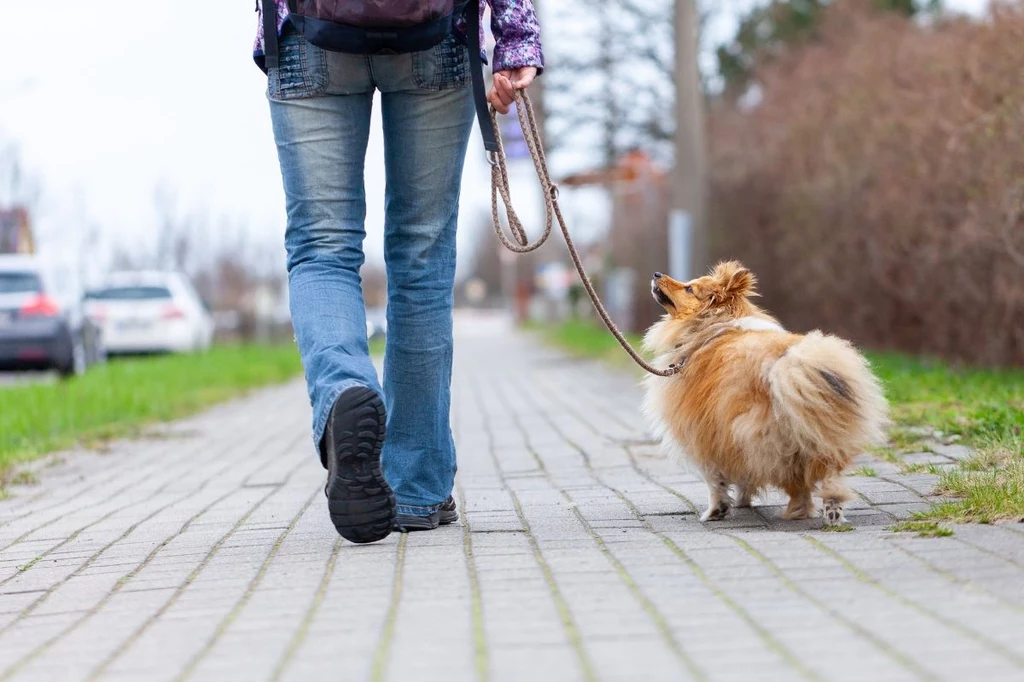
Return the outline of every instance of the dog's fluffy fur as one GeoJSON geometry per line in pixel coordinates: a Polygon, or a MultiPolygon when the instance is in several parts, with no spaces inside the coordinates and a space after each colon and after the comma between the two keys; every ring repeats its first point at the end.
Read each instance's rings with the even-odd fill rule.
{"type": "Polygon", "coordinates": [[[750,301],[755,294],[755,276],[738,262],[720,263],[710,275],[685,283],[658,274],[652,281],[652,293],[667,314],[646,333],[644,347],[656,355],[659,368],[681,365],[679,373],[669,377],[647,377],[645,411],[663,442],[675,456],[689,460],[703,475],[709,487],[709,507],[701,520],[724,519],[732,506],[747,507],[758,492],[771,486],[783,490],[791,497],[784,518],[808,518],[817,515],[811,492],[822,495],[826,524],[844,523],[842,505],[853,496],[841,478],[853,458],[868,446],[884,443],[888,408],[881,389],[866,360],[847,341],[815,331],[805,335],[786,332],[777,321],[750,301]],[[735,501],[730,492],[730,485],[736,488],[735,501]]]}

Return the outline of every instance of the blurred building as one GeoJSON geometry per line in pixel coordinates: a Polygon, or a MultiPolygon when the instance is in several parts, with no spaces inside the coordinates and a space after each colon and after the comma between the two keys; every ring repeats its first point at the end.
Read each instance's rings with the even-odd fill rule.
{"type": "Polygon", "coordinates": [[[34,254],[36,249],[28,210],[22,207],[14,207],[9,209],[0,208],[0,254],[34,254]]]}

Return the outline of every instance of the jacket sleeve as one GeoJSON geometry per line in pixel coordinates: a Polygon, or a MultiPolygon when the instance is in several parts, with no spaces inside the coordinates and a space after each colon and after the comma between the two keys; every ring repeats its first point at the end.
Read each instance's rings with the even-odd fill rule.
{"type": "Polygon", "coordinates": [[[256,5],[257,23],[257,34],[254,49],[254,54],[261,57],[264,53],[265,38],[263,28],[263,5],[273,3],[277,14],[277,23],[278,31],[281,31],[288,14],[287,4],[286,0],[262,0],[256,5]]]}
{"type": "Polygon", "coordinates": [[[491,29],[496,42],[492,67],[495,72],[528,66],[532,66],[542,70],[544,65],[539,24],[532,0],[488,0],[491,7],[491,29]]]}

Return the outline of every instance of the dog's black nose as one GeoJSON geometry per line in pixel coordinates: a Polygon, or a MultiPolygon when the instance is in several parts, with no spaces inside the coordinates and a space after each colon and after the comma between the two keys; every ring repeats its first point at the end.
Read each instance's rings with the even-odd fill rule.
{"type": "Polygon", "coordinates": [[[656,279],[659,279],[664,276],[663,275],[663,274],[659,272],[655,272],[653,276],[655,280],[656,279]]]}

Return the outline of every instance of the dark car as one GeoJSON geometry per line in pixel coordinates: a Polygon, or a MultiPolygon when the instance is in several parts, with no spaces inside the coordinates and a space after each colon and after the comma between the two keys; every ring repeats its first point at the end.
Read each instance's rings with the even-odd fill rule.
{"type": "Polygon", "coordinates": [[[90,364],[102,361],[105,357],[100,330],[97,325],[83,314],[81,302],[77,300],[61,300],[51,285],[40,261],[30,256],[2,255],[0,259],[0,370],[55,370],[63,376],[82,374],[90,364]]]}

